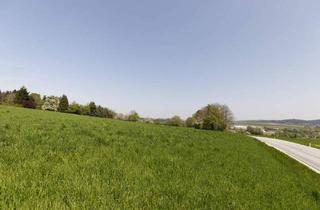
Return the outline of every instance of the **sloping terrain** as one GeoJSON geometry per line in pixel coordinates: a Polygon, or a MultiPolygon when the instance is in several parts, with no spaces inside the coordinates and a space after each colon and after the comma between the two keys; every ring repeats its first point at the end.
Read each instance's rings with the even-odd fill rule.
{"type": "Polygon", "coordinates": [[[320,209],[320,176],[307,168],[264,144],[242,135],[163,126],[140,123],[135,123],[65,114],[0,106],[0,209],[22,208],[27,209],[97,209],[101,208],[116,209],[320,209]]]}
{"type": "Polygon", "coordinates": [[[316,172],[320,174],[320,150],[312,147],[288,141],[277,139],[256,136],[254,138],[268,145],[269,146],[274,148],[280,151],[305,165],[316,172]]]}

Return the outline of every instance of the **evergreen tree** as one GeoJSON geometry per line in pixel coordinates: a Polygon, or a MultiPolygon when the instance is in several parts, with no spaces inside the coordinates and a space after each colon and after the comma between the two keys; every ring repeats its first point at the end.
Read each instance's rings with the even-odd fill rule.
{"type": "Polygon", "coordinates": [[[65,112],[67,111],[69,107],[69,103],[68,99],[66,95],[63,95],[60,100],[58,111],[61,112],[65,112]]]}
{"type": "Polygon", "coordinates": [[[23,105],[24,102],[29,100],[30,99],[29,94],[29,93],[26,88],[27,87],[22,86],[24,87],[22,87],[16,92],[15,97],[15,103],[18,104],[23,105]]]}

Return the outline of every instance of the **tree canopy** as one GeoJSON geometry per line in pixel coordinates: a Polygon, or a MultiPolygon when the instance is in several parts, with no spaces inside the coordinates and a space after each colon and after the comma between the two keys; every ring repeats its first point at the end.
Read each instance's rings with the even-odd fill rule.
{"type": "Polygon", "coordinates": [[[213,104],[209,104],[196,112],[189,121],[188,124],[193,127],[201,129],[214,130],[218,130],[222,131],[228,129],[229,129],[232,124],[234,119],[233,114],[227,105],[213,104]]]}
{"type": "Polygon", "coordinates": [[[62,95],[62,98],[61,96],[58,110],[61,112],[65,112],[67,111],[69,107],[69,103],[68,99],[66,95],[62,95]]]}
{"type": "Polygon", "coordinates": [[[210,104],[198,110],[190,117],[185,121],[178,116],[174,116],[169,119],[164,119],[140,118],[139,114],[135,111],[132,111],[126,115],[116,112],[108,108],[98,105],[93,101],[85,105],[82,105],[75,102],[70,104],[67,96],[63,94],[61,97],[51,96],[47,97],[45,94],[42,99],[39,93],[29,93],[26,87],[22,86],[19,90],[7,91],[0,91],[0,103],[2,104],[20,106],[27,108],[34,108],[46,110],[64,112],[81,115],[88,115],[96,117],[118,119],[132,121],[142,121],[157,124],[167,125],[180,127],[185,126],[191,128],[222,131],[230,128],[234,121],[233,113],[227,105],[215,104],[210,104]]]}
{"type": "Polygon", "coordinates": [[[54,111],[58,111],[59,105],[59,98],[54,96],[50,96],[45,98],[47,99],[45,100],[43,105],[42,108],[43,110],[54,111]]]}
{"type": "Polygon", "coordinates": [[[168,121],[168,125],[173,126],[179,127],[183,127],[184,126],[184,122],[179,116],[175,116],[173,117],[168,121]]]}
{"type": "Polygon", "coordinates": [[[127,116],[128,121],[134,121],[134,122],[139,120],[140,118],[140,117],[136,111],[131,111],[128,116],[128,118],[127,116]]]}

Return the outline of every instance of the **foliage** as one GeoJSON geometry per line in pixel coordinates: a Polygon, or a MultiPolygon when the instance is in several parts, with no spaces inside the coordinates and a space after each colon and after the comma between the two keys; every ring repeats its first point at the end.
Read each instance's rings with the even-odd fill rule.
{"type": "Polygon", "coordinates": [[[79,105],[80,110],[79,114],[82,115],[90,115],[90,109],[89,105],[79,105]]]}
{"type": "Polygon", "coordinates": [[[24,102],[29,100],[30,99],[29,95],[29,91],[28,93],[26,86],[25,88],[24,86],[22,87],[16,92],[15,97],[16,95],[15,102],[17,104],[18,104],[22,105],[24,102]]]}
{"type": "Polygon", "coordinates": [[[33,98],[30,98],[27,100],[22,101],[22,106],[25,108],[35,109],[36,108],[36,104],[33,98]]]}
{"type": "Polygon", "coordinates": [[[62,95],[62,97],[60,99],[59,108],[58,106],[58,111],[62,112],[66,112],[67,111],[69,107],[69,103],[68,99],[66,95],[62,95]]]}
{"type": "MultiPolygon", "coordinates": [[[[48,97],[44,95],[42,100],[40,94],[36,93],[29,94],[27,88],[23,87],[18,90],[2,92],[0,90],[0,103],[10,105],[21,105],[27,108],[42,108],[43,110],[56,111],[82,115],[88,115],[96,117],[118,119],[132,121],[144,121],[150,123],[175,126],[181,127],[186,125],[177,115],[171,119],[141,119],[137,112],[133,111],[127,115],[115,112],[108,108],[98,105],[93,101],[86,105],[83,105],[73,102],[70,106],[67,95],[64,95],[60,98],[53,96],[48,97]]],[[[215,104],[211,104],[199,110],[191,117],[187,119],[186,124],[187,127],[192,127],[211,130],[226,130],[232,125],[233,119],[233,115],[230,109],[225,105],[215,104]]]]}
{"type": "Polygon", "coordinates": [[[46,97],[46,99],[42,107],[43,110],[54,111],[58,111],[59,105],[59,98],[54,96],[48,96],[50,97],[46,97]]]}
{"type": "Polygon", "coordinates": [[[0,195],[0,209],[309,209],[319,209],[320,181],[319,175],[282,154],[246,136],[224,132],[219,132],[162,126],[143,123],[135,123],[67,114],[0,106],[0,178],[1,182],[0,195]]]}
{"type": "Polygon", "coordinates": [[[182,127],[184,126],[184,122],[179,116],[175,116],[173,117],[169,120],[167,124],[171,126],[182,127]]]}
{"type": "Polygon", "coordinates": [[[129,122],[130,121],[131,121],[135,122],[139,120],[140,118],[137,112],[135,111],[131,111],[127,118],[129,122]]]}
{"type": "Polygon", "coordinates": [[[19,89],[19,90],[15,92],[15,98],[14,103],[18,105],[20,105],[26,108],[30,108],[34,109],[36,108],[36,104],[35,101],[31,95],[29,95],[29,93],[25,87],[24,86],[19,89]]]}
{"type": "MultiPolygon", "coordinates": [[[[78,114],[80,115],[82,111],[81,108],[80,104],[79,104],[75,102],[73,102],[73,103],[69,105],[68,111],[69,113],[78,114]]],[[[89,114],[89,111],[88,112],[89,114]]]]}
{"type": "Polygon", "coordinates": [[[113,111],[107,108],[105,108],[99,105],[96,109],[96,115],[97,117],[108,118],[114,119],[116,117],[116,113],[113,111]]]}
{"type": "Polygon", "coordinates": [[[191,117],[187,118],[186,122],[186,126],[192,128],[190,127],[195,127],[196,126],[196,122],[197,122],[195,118],[194,117],[191,117]]]}
{"type": "Polygon", "coordinates": [[[115,117],[115,119],[122,120],[126,120],[127,116],[121,113],[117,113],[115,117]]]}
{"type": "Polygon", "coordinates": [[[88,106],[89,106],[89,115],[94,116],[98,115],[97,114],[97,107],[95,103],[96,102],[90,102],[88,106]]]}
{"type": "Polygon", "coordinates": [[[233,122],[233,115],[231,111],[228,106],[224,105],[216,104],[210,104],[196,112],[189,121],[189,128],[192,124],[195,128],[210,130],[217,130],[222,131],[228,129],[229,129],[233,122]],[[194,122],[190,123],[191,119],[194,122]]]}
{"type": "Polygon", "coordinates": [[[53,96],[47,97],[45,94],[41,100],[41,94],[35,93],[30,94],[24,86],[17,91],[16,90],[12,91],[6,91],[4,92],[0,91],[0,104],[24,106],[23,107],[27,108],[35,108],[52,111],[56,111],[69,113],[81,115],[89,115],[97,117],[106,118],[116,118],[117,113],[110,109],[95,104],[95,102],[91,102],[87,105],[83,105],[73,102],[70,106],[68,99],[66,95],[64,95],[60,98],[53,96]]]}
{"type": "Polygon", "coordinates": [[[16,96],[16,92],[15,90],[13,91],[9,91],[1,92],[0,90],[0,104],[14,105],[15,104],[16,96]]]}
{"type": "Polygon", "coordinates": [[[262,128],[258,127],[248,126],[247,128],[247,132],[248,132],[253,135],[263,135],[263,133],[264,133],[262,128]]]}
{"type": "Polygon", "coordinates": [[[212,105],[208,105],[206,109],[206,114],[204,120],[203,118],[202,128],[208,130],[217,130],[222,131],[226,129],[226,125],[224,123],[222,114],[220,111],[218,106],[212,105]]]}
{"type": "Polygon", "coordinates": [[[163,119],[159,118],[157,119],[153,119],[153,124],[162,125],[168,125],[168,121],[171,119],[163,119]]]}
{"type": "Polygon", "coordinates": [[[10,93],[6,96],[5,103],[9,105],[14,105],[15,104],[16,94],[17,93],[13,92],[11,93],[10,93]]]}
{"type": "Polygon", "coordinates": [[[32,100],[33,100],[37,109],[41,109],[42,106],[44,102],[43,101],[41,98],[41,95],[37,93],[34,93],[30,94],[31,101],[32,100]]]}

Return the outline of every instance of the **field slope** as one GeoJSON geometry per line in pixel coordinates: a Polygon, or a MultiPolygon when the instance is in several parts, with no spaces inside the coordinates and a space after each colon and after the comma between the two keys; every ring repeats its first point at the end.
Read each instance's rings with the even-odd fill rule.
{"type": "Polygon", "coordinates": [[[33,209],[180,209],[320,209],[320,177],[305,167],[261,143],[242,135],[197,130],[118,121],[57,113],[0,106],[0,209],[12,209],[16,208],[33,209]]]}

